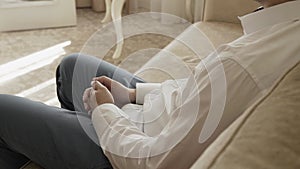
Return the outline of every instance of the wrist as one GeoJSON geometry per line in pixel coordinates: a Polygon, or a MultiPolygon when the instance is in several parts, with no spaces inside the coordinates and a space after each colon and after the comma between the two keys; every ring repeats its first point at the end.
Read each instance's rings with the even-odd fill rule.
{"type": "Polygon", "coordinates": [[[136,89],[129,89],[129,98],[131,103],[136,103],[136,89]]]}

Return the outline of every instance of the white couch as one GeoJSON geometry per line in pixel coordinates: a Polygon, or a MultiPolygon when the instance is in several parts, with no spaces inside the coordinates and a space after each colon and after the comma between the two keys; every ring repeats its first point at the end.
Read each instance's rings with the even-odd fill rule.
{"type": "MultiPolygon", "coordinates": [[[[219,45],[230,42],[240,37],[243,33],[242,28],[238,19],[238,16],[242,16],[255,10],[259,5],[249,0],[226,0],[226,2],[221,0],[205,0],[204,12],[202,22],[198,22],[191,26],[197,27],[207,38],[216,49],[219,45]]],[[[186,77],[188,71],[186,66],[178,62],[178,58],[191,69],[199,62],[202,56],[196,56],[194,52],[188,47],[180,42],[174,39],[164,50],[172,53],[178,57],[167,57],[163,54],[158,54],[153,58],[145,65],[138,72],[139,75],[148,81],[160,82],[165,80],[170,77],[155,72],[147,71],[143,71],[151,67],[163,70],[168,70],[168,72],[172,72],[173,78],[181,78],[186,77]]],[[[187,31],[183,32],[184,36],[191,36],[191,32],[187,31]]],[[[203,44],[199,44],[200,48],[203,44]]]]}

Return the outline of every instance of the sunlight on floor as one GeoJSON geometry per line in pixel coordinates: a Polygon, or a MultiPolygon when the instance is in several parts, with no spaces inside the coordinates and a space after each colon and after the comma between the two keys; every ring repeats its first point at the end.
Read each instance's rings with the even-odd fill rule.
{"type": "MultiPolygon", "coordinates": [[[[4,83],[10,80],[12,80],[26,74],[48,65],[52,63],[53,61],[66,53],[63,47],[67,47],[71,44],[70,40],[65,42],[61,43],[40,51],[34,53],[23,57],[13,61],[0,65],[0,83],[4,83]]],[[[30,86],[31,88],[26,89],[19,93],[15,94],[16,96],[25,97],[32,95],[36,93],[41,92],[45,89],[51,86],[55,86],[55,78],[53,78],[49,80],[34,86],[30,86]]],[[[58,101],[56,97],[47,100],[45,103],[49,105],[57,106],[59,105],[58,101]]]]}
{"type": "Polygon", "coordinates": [[[35,70],[51,63],[60,56],[65,54],[65,52],[63,48],[71,44],[71,43],[72,42],[69,41],[65,42],[37,52],[24,57],[2,65],[0,65],[0,82],[4,82],[25,74],[31,71],[35,70]]]}

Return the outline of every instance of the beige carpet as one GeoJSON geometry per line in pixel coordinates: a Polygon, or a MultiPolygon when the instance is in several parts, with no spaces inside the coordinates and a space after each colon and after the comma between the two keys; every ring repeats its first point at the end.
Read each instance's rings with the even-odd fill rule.
{"type": "MultiPolygon", "coordinates": [[[[0,32],[0,65],[19,59],[25,56],[44,49],[62,42],[70,40],[72,44],[66,48],[66,55],[79,52],[81,51],[83,46],[92,34],[96,32],[97,30],[102,28],[100,21],[104,17],[104,13],[96,13],[89,9],[77,9],[78,23],[76,27],[71,27],[47,29],[23,31],[11,32],[0,32]]],[[[53,62],[43,67],[7,81],[0,81],[0,93],[11,94],[15,95],[31,89],[36,86],[54,78],[56,68],[63,56],[61,56],[53,62]]],[[[163,48],[173,39],[165,36],[152,34],[145,34],[131,37],[125,40],[125,43],[121,58],[115,60],[111,59],[112,51],[107,54],[104,59],[116,65],[120,64],[127,56],[141,49],[148,48],[163,48]]],[[[26,97],[34,100],[43,102],[55,106],[59,106],[58,100],[52,100],[56,97],[55,88],[55,84],[51,83],[42,87],[35,92],[27,93],[26,97]]],[[[122,66],[132,72],[139,68],[138,64],[139,60],[130,62],[130,58],[126,63],[122,66]]],[[[32,163],[25,169],[36,169],[41,168],[32,163]]]]}

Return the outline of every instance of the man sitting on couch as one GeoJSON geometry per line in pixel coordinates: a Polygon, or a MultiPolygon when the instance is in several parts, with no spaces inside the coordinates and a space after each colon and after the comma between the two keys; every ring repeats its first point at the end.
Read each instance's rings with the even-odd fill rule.
{"type": "Polygon", "coordinates": [[[15,168],[19,167],[30,159],[47,168],[111,168],[111,164],[115,168],[189,168],[201,154],[207,146],[256,100],[266,94],[271,87],[291,68],[300,60],[300,46],[298,42],[300,37],[300,26],[299,17],[300,1],[282,0],[259,0],[265,9],[242,17],[241,20],[245,34],[240,38],[228,44],[223,46],[200,62],[191,76],[181,80],[170,80],[160,84],[145,83],[137,77],[106,62],[87,56],[73,55],[65,58],[57,69],[57,86],[58,96],[63,109],[48,106],[22,98],[0,94],[0,154],[0,166],[7,168],[15,168]],[[140,115],[137,119],[143,121],[131,121],[125,113],[133,113],[140,115]],[[88,75],[84,70],[97,68],[96,79],[88,75]],[[88,137],[98,137],[102,149],[88,137]],[[77,111],[83,106],[91,113],[91,117],[86,113],[77,111]],[[79,84],[71,83],[74,78],[83,82],[79,84]],[[83,73],[73,74],[74,70],[79,68],[83,73]],[[159,117],[151,117],[159,112],[159,117]],[[88,88],[91,80],[91,87],[88,88]]]}

